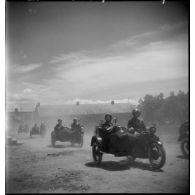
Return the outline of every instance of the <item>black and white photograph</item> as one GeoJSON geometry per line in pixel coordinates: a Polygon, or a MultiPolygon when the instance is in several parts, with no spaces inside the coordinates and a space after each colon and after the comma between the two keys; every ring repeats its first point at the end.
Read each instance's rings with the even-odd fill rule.
{"type": "Polygon", "coordinates": [[[189,52],[190,38],[190,0],[122,1],[63,1],[25,0],[21,1],[5,0],[5,190],[5,194],[82,193],[190,193],[190,82],[189,78],[190,68],[189,52]]]}

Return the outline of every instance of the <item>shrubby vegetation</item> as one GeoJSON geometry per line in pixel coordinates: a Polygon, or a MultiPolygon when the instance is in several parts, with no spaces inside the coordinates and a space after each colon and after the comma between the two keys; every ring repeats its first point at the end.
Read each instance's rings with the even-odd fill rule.
{"type": "Polygon", "coordinates": [[[181,91],[180,90],[176,96],[174,92],[170,92],[169,96],[165,98],[162,92],[161,94],[154,96],[146,94],[144,98],[139,100],[139,104],[138,106],[139,108],[142,112],[143,119],[150,122],[154,122],[155,121],[161,123],[169,122],[171,123],[175,123],[179,122],[180,123],[184,121],[189,119],[189,92],[185,93],[181,91]]]}

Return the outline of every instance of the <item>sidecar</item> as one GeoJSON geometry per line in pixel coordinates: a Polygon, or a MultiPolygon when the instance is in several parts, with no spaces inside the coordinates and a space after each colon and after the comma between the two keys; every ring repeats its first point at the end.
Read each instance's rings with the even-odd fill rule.
{"type": "Polygon", "coordinates": [[[64,127],[63,129],[58,132],[55,131],[55,130],[51,132],[51,143],[54,148],[56,144],[56,141],[65,142],[71,142],[71,145],[78,144],[79,144],[80,147],[84,146],[83,145],[83,140],[84,132],[83,127],[78,131],[72,131],[71,128],[67,127],[64,127]]]}

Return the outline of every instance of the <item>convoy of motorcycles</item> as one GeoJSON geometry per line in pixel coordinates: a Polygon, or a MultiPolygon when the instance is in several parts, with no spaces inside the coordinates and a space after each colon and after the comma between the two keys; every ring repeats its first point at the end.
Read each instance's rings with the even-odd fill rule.
{"type": "MultiPolygon", "coordinates": [[[[141,132],[137,137],[135,141],[132,144],[129,138],[130,133],[128,129],[119,125],[115,124],[113,128],[109,132],[111,139],[116,132],[121,135],[113,141],[109,143],[108,147],[105,147],[106,143],[101,135],[101,130],[102,126],[101,124],[95,127],[94,134],[91,139],[92,155],[94,161],[98,166],[102,161],[103,154],[111,154],[117,157],[125,156],[133,161],[137,158],[148,159],[151,167],[155,169],[159,169],[163,167],[166,161],[166,153],[163,144],[159,138],[156,134],[156,126],[154,125],[141,132]]],[[[81,148],[83,145],[84,130],[83,126],[80,126],[80,129],[76,131],[68,127],[64,127],[59,133],[56,133],[54,129],[51,133],[51,143],[54,148],[56,144],[56,141],[65,142],[71,142],[71,145],[78,144],[81,148]]],[[[189,121],[186,121],[180,126],[179,131],[179,135],[178,140],[181,144],[180,145],[182,154],[186,157],[189,157],[189,121]]],[[[36,123],[30,131],[30,138],[33,135],[39,135],[44,137],[46,133],[46,127],[43,123],[39,128],[36,123]]],[[[28,133],[29,129],[27,125],[23,126],[19,125],[18,134],[23,132],[28,133]]]]}
{"type": "MultiPolygon", "coordinates": [[[[73,130],[72,128],[68,127],[63,127],[59,133],[57,133],[54,131],[51,132],[51,143],[54,148],[56,144],[56,141],[65,142],[71,142],[71,144],[72,146],[76,144],[78,144],[81,148],[83,145],[83,139],[84,133],[84,129],[82,126],[77,130],[73,130]]],[[[30,137],[31,139],[33,135],[40,135],[41,137],[45,137],[46,133],[46,125],[43,123],[41,123],[40,128],[35,122],[35,125],[31,128],[30,133],[30,137]]],[[[18,128],[18,133],[29,133],[29,128],[27,124],[26,125],[20,124],[18,128]]]]}

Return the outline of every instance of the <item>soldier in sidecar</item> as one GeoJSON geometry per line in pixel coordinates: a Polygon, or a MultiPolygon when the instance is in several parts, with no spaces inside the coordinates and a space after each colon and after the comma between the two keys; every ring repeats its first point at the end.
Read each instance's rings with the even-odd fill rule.
{"type": "Polygon", "coordinates": [[[73,126],[77,128],[72,128],[66,127],[62,125],[62,121],[60,118],[58,121],[58,124],[55,126],[54,131],[51,132],[51,140],[52,146],[55,146],[56,141],[67,142],[71,142],[71,145],[78,144],[81,148],[83,145],[83,137],[84,133],[83,128],[81,125],[74,126],[75,124],[73,126]]]}

